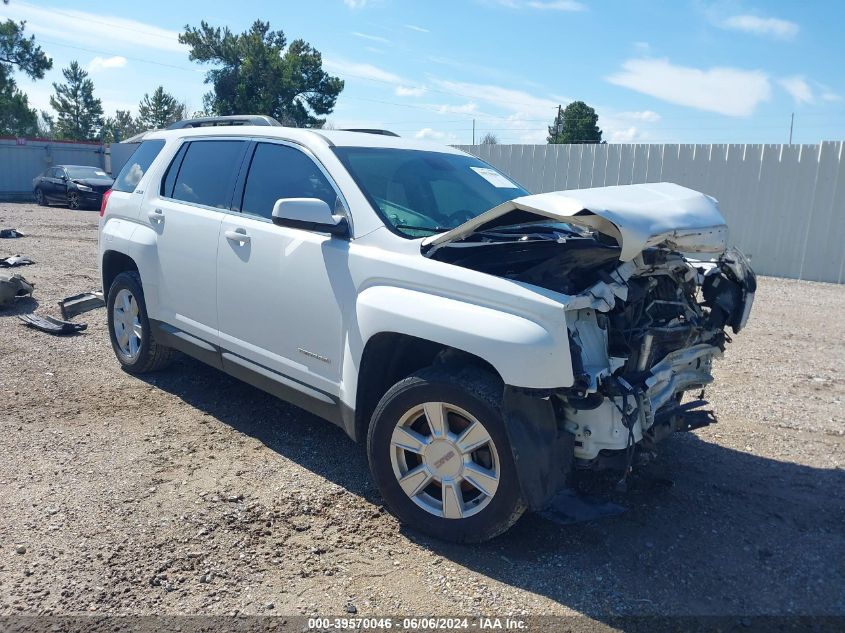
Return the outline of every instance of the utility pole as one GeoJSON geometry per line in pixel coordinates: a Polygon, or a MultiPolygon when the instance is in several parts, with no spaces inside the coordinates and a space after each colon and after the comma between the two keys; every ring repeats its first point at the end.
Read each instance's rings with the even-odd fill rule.
{"type": "Polygon", "coordinates": [[[789,132],[789,145],[792,145],[793,132],[794,118],[794,111],[791,115],[790,127],[789,132]]]}
{"type": "Polygon", "coordinates": [[[475,120],[473,117],[472,126],[472,144],[474,147],[475,143],[475,120]]]}
{"type": "Polygon", "coordinates": [[[558,107],[558,112],[556,121],[555,126],[556,131],[555,136],[558,137],[563,133],[562,109],[560,103],[558,107]]]}

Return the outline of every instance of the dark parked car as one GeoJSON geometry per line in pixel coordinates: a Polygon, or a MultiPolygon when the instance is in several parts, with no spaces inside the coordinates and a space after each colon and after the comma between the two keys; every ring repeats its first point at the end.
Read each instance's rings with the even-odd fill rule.
{"type": "Polygon", "coordinates": [[[78,209],[86,207],[100,208],[103,193],[112,187],[113,180],[105,171],[97,167],[68,165],[59,165],[49,168],[33,180],[33,189],[35,198],[38,204],[45,206],[51,203],[62,203],[71,209],[78,209]]]}

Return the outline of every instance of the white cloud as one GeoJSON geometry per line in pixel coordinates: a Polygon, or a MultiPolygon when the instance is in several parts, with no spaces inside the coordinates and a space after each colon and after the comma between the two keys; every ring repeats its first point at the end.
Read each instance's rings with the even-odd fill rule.
{"type": "Polygon", "coordinates": [[[717,25],[725,29],[741,31],[757,35],[771,36],[779,39],[790,40],[794,38],[799,31],[799,25],[788,20],[771,17],[762,17],[754,15],[746,14],[744,15],[733,15],[717,22],[717,25]]]}
{"type": "Polygon", "coordinates": [[[91,13],[70,9],[44,9],[25,2],[16,1],[4,6],[4,18],[27,21],[27,32],[42,37],[88,46],[109,44],[125,46],[127,45],[163,51],[184,53],[188,48],[178,42],[178,31],[164,29],[148,23],[100,13],[91,13]]]}
{"type": "Polygon", "coordinates": [[[750,116],[760,103],[769,99],[771,94],[771,86],[767,75],[761,71],[726,67],[715,67],[705,70],[671,64],[668,59],[654,59],[647,58],[626,60],[619,72],[607,77],[607,81],[657,98],[672,103],[731,116],[750,116]]]}
{"type": "Polygon", "coordinates": [[[842,100],[843,98],[842,96],[828,89],[824,89],[820,97],[823,101],[830,102],[837,102],[842,100]]]}
{"type": "Polygon", "coordinates": [[[391,42],[386,38],[365,33],[359,32],[352,32],[352,35],[364,39],[384,44],[388,44],[391,42]]]}
{"type": "Polygon", "coordinates": [[[809,103],[813,103],[815,100],[812,89],[803,76],[792,76],[779,79],[778,82],[792,97],[796,104],[809,103]]]}
{"type": "Polygon", "coordinates": [[[88,66],[88,71],[93,74],[109,69],[124,68],[127,64],[127,58],[120,56],[116,56],[105,58],[98,56],[92,59],[88,66]]]}
{"type": "Polygon", "coordinates": [[[443,114],[449,113],[460,114],[474,114],[478,113],[478,107],[476,103],[469,102],[461,105],[442,105],[438,106],[438,111],[443,114]]]}
{"type": "Polygon", "coordinates": [[[363,8],[368,4],[368,0],[343,0],[344,4],[349,8],[354,10],[355,9],[359,9],[363,8]]]}
{"type": "Polygon", "coordinates": [[[444,137],[444,133],[435,130],[429,127],[421,129],[415,133],[415,138],[420,139],[440,139],[444,137]]]}
{"type": "Polygon", "coordinates": [[[408,29],[422,33],[430,33],[430,30],[416,25],[410,24],[405,24],[404,27],[408,29]]]}
{"type": "Polygon", "coordinates": [[[580,2],[573,0],[531,0],[526,4],[531,8],[543,10],[549,10],[568,11],[572,12],[577,11],[582,11],[586,10],[586,6],[580,2]]]}
{"type": "Polygon", "coordinates": [[[623,129],[609,130],[605,129],[603,135],[608,142],[613,143],[629,143],[637,140],[639,131],[637,127],[631,126],[623,129]]]}
{"type": "Polygon", "coordinates": [[[364,79],[394,84],[404,84],[411,83],[404,80],[399,76],[370,64],[352,62],[337,58],[332,59],[324,58],[323,63],[324,68],[329,72],[337,74],[343,79],[344,75],[355,78],[364,79]]]}
{"type": "Polygon", "coordinates": [[[421,86],[411,87],[400,85],[395,88],[395,95],[402,97],[419,97],[423,96],[426,92],[426,88],[421,86]]]}
{"type": "Polygon", "coordinates": [[[491,0],[497,5],[513,9],[521,9],[528,8],[540,10],[552,10],[574,12],[586,10],[586,5],[575,0],[491,0]]]}
{"type": "Polygon", "coordinates": [[[546,98],[541,98],[524,91],[506,88],[496,85],[458,82],[434,79],[433,81],[438,87],[461,96],[481,101],[518,115],[524,118],[544,118],[553,119],[558,105],[561,101],[565,103],[570,99],[563,98],[558,101],[546,98]]]}
{"type": "Polygon", "coordinates": [[[638,111],[622,112],[616,115],[622,118],[651,123],[660,121],[661,117],[658,113],[650,110],[643,111],[638,111]]]}

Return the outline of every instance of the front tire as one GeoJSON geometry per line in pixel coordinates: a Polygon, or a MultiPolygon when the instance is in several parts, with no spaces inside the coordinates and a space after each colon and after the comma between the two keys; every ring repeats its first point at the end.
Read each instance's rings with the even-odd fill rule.
{"type": "Polygon", "coordinates": [[[454,542],[482,542],[503,533],[519,519],[526,507],[521,498],[516,471],[501,411],[502,382],[489,373],[471,366],[452,367],[444,366],[424,369],[397,383],[387,391],[376,408],[368,434],[367,448],[371,472],[388,508],[404,523],[434,537],[454,542]]]}
{"type": "Polygon", "coordinates": [[[109,335],[115,355],[125,371],[132,374],[140,374],[165,368],[172,360],[175,353],[172,349],[164,346],[156,341],[151,329],[146,309],[140,275],[135,270],[118,274],[109,288],[107,304],[109,335]]]}
{"type": "Polygon", "coordinates": [[[74,210],[79,210],[81,207],[81,199],[79,193],[75,191],[69,191],[67,194],[67,205],[69,209],[74,210]]]}

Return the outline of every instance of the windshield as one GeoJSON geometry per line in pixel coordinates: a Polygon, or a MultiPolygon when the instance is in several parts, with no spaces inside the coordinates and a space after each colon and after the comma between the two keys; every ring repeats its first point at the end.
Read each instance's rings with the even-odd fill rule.
{"type": "Polygon", "coordinates": [[[423,151],[387,148],[334,147],[335,152],[384,221],[397,232],[408,237],[422,237],[453,228],[502,203],[521,196],[528,195],[527,191],[479,159],[469,156],[431,151],[423,151]]]}
{"type": "Polygon", "coordinates": [[[106,172],[101,169],[90,167],[79,166],[77,167],[67,167],[65,168],[69,178],[74,179],[97,178],[108,178],[106,172]]]}

